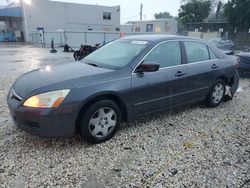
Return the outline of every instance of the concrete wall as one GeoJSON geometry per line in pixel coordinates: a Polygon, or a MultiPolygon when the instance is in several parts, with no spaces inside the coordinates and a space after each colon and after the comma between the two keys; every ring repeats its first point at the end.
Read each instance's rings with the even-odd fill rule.
{"type": "MultiPolygon", "coordinates": [[[[236,51],[237,50],[243,50],[245,46],[250,46],[250,33],[246,31],[238,31],[237,33],[231,32],[229,34],[228,39],[232,40],[234,43],[236,51]]],[[[206,40],[213,38],[219,38],[221,37],[221,33],[219,32],[209,32],[205,33],[201,32],[188,32],[188,36],[193,37],[200,38],[206,40]]]]}
{"type": "Polygon", "coordinates": [[[90,5],[69,3],[58,2],[46,0],[32,0],[32,4],[23,4],[24,9],[23,12],[25,15],[28,31],[34,31],[39,27],[43,28],[48,31],[67,30],[78,30],[83,31],[91,29],[94,31],[115,31],[115,28],[120,26],[120,6],[109,7],[105,6],[90,5]],[[111,20],[103,19],[103,12],[111,12],[111,20]]]}
{"type": "Polygon", "coordinates": [[[231,32],[230,37],[234,42],[235,44],[235,48],[238,50],[240,50],[244,49],[245,46],[249,46],[250,48],[250,33],[246,31],[239,31],[235,34],[236,33],[232,33],[231,32]]]}
{"type": "Polygon", "coordinates": [[[222,33],[216,32],[209,32],[205,33],[201,32],[190,32],[189,30],[188,35],[188,36],[202,39],[207,40],[211,39],[212,38],[219,38],[221,34],[222,33]]]}

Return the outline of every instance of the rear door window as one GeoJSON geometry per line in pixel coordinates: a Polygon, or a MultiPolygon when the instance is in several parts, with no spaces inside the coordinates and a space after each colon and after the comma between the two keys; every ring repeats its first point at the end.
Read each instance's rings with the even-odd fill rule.
{"type": "Polygon", "coordinates": [[[218,59],[218,58],[210,48],[209,47],[210,58],[211,60],[218,59]]]}
{"type": "Polygon", "coordinates": [[[204,61],[208,61],[210,59],[209,56],[208,48],[206,44],[199,42],[184,42],[184,43],[186,50],[188,63],[192,63],[204,61]]]}

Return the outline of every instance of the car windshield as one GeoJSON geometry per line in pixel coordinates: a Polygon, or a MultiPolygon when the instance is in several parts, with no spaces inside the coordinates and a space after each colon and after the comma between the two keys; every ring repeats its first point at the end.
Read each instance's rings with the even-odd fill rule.
{"type": "Polygon", "coordinates": [[[93,65],[94,66],[113,69],[118,69],[123,67],[129,64],[149,43],[148,41],[128,40],[116,40],[104,46],[87,56],[82,60],[82,62],[93,65]]]}

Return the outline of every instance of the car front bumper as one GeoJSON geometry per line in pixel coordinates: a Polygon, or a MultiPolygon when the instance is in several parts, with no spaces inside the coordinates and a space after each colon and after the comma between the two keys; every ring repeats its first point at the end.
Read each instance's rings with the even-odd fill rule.
{"type": "Polygon", "coordinates": [[[77,106],[72,106],[60,107],[52,109],[45,109],[25,107],[21,105],[21,101],[14,98],[9,94],[7,100],[10,111],[11,116],[15,125],[19,128],[31,134],[36,135],[42,137],[64,137],[73,136],[75,133],[75,127],[77,111],[77,106]]]}

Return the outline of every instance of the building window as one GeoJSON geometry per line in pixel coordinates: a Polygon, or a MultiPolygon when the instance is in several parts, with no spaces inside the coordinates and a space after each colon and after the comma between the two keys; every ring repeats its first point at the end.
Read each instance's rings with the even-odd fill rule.
{"type": "Polygon", "coordinates": [[[170,32],[171,31],[171,27],[169,26],[168,22],[165,22],[165,32],[170,32]]]}
{"type": "Polygon", "coordinates": [[[153,32],[153,24],[146,24],[146,32],[153,32]]]}
{"type": "Polygon", "coordinates": [[[87,30],[90,31],[94,30],[92,29],[91,26],[88,26],[87,30]]]}
{"type": "Polygon", "coordinates": [[[121,30],[119,29],[121,28],[117,27],[116,26],[115,31],[119,32],[121,30]]]}
{"type": "Polygon", "coordinates": [[[156,26],[155,28],[155,32],[158,33],[162,32],[161,31],[161,27],[160,26],[156,26]]]}
{"type": "Polygon", "coordinates": [[[103,12],[103,19],[106,20],[111,20],[111,12],[103,12]]]}
{"type": "Polygon", "coordinates": [[[135,27],[135,32],[140,32],[140,27],[135,27]]]}

